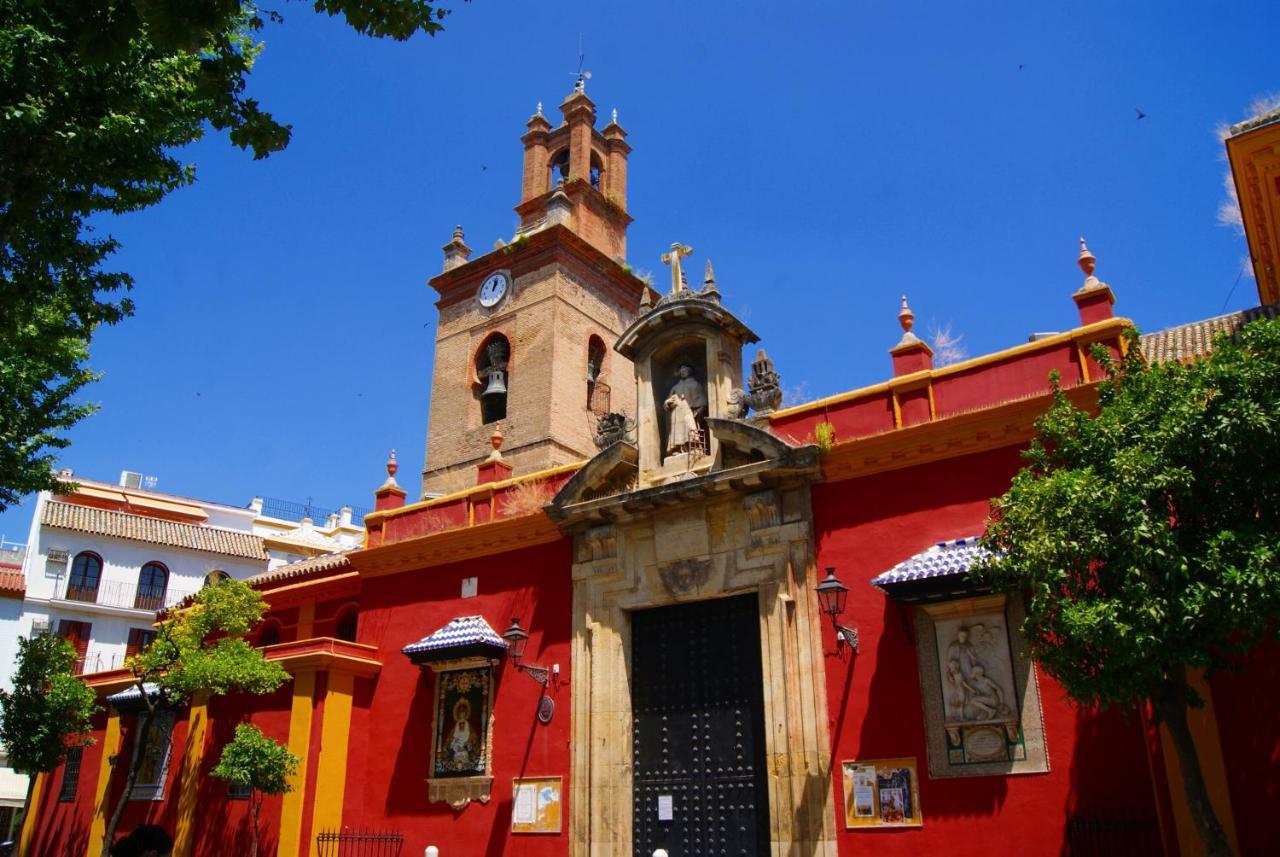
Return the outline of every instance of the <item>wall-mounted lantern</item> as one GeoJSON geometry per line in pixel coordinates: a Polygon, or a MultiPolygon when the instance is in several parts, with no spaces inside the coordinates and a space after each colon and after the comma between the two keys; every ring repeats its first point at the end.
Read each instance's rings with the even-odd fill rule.
{"type": "Polygon", "coordinates": [[[827,567],[827,575],[815,588],[822,611],[829,615],[836,633],[837,647],[838,652],[847,643],[855,654],[859,649],[858,633],[856,629],[839,624],[838,617],[844,612],[848,591],[847,587],[835,576],[835,567],[827,567]]]}
{"type": "Polygon", "coordinates": [[[508,645],[508,657],[516,669],[528,675],[542,686],[543,692],[538,706],[537,715],[539,721],[544,724],[549,723],[553,716],[555,707],[554,702],[550,697],[547,689],[552,678],[558,675],[559,668],[558,663],[549,668],[536,664],[522,663],[529,635],[527,631],[520,626],[518,618],[513,618],[510,627],[501,635],[508,645]]]}

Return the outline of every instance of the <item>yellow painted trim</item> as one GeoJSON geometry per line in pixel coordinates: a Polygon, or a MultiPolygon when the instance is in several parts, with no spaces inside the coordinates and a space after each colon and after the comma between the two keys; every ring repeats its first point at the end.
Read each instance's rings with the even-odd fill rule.
{"type": "Polygon", "coordinates": [[[1133,326],[1132,321],[1122,317],[1113,317],[1033,342],[1026,343],[965,361],[867,386],[786,409],[775,411],[770,416],[771,421],[843,403],[890,390],[917,376],[925,376],[934,380],[952,374],[968,371],[1025,354],[1047,349],[1092,336],[1103,339],[1114,330],[1117,334],[1121,330],[1133,326]]]}
{"type": "MultiPolygon", "coordinates": [[[[306,639],[314,636],[315,602],[308,602],[300,606],[296,632],[296,639],[306,639]]],[[[274,592],[281,590],[272,590],[274,592]]],[[[282,589],[290,587],[282,587],[282,589]]]]}
{"type": "Polygon", "coordinates": [[[36,777],[32,790],[30,803],[24,816],[19,841],[18,853],[19,857],[29,857],[31,847],[35,832],[35,820],[37,816],[44,784],[48,777],[48,774],[40,773],[36,777]]]}
{"type": "Polygon", "coordinates": [[[278,854],[282,857],[299,857],[300,849],[302,815],[307,777],[315,683],[315,672],[306,671],[295,674],[291,705],[288,750],[301,760],[295,772],[289,781],[292,789],[283,796],[278,854]]]}
{"type": "MultiPolygon", "coordinates": [[[[1187,669],[1188,684],[1205,700],[1203,708],[1187,710],[1187,718],[1211,805],[1223,828],[1233,853],[1240,853],[1233,811],[1226,778],[1225,767],[1211,691],[1202,671],[1187,669]]],[[[1167,728],[1162,725],[1159,731],[1180,853],[1186,857],[1203,854],[1203,848],[1195,823],[1185,799],[1185,789],[1177,755],[1167,728]]]]}
{"type": "MultiPolygon", "coordinates": [[[[358,577],[358,572],[345,572],[338,575],[314,578],[304,581],[267,589],[260,590],[264,597],[280,594],[291,591],[317,587],[323,585],[330,585],[345,579],[358,577]]],[[[309,602],[302,607],[310,607],[311,617],[307,620],[307,634],[302,633],[303,628],[301,614],[299,619],[298,630],[298,638],[303,639],[311,636],[314,622],[314,603],[309,602]]]]}
{"type": "Polygon", "coordinates": [[[207,743],[206,738],[208,723],[207,702],[200,698],[190,706],[188,717],[188,731],[181,772],[181,784],[178,798],[173,857],[189,857],[198,823],[196,817],[200,771],[207,743]]]}
{"type": "Polygon", "coordinates": [[[932,421],[937,419],[936,410],[936,406],[933,385],[931,382],[927,387],[927,392],[929,405],[930,419],[932,421]]]}
{"type": "Polygon", "coordinates": [[[546,479],[580,469],[585,461],[560,465],[517,477],[473,487],[437,498],[421,501],[398,508],[372,512],[364,516],[364,521],[381,521],[389,518],[455,502],[461,499],[488,492],[494,492],[521,483],[546,479]]]}
{"type": "Polygon", "coordinates": [[[319,857],[315,833],[325,830],[340,830],[342,823],[349,736],[354,678],[349,672],[330,672],[328,678],[321,729],[321,742],[313,803],[310,857],[319,857]]]}
{"type": "Polygon", "coordinates": [[[121,742],[121,721],[119,713],[113,710],[108,717],[104,734],[94,799],[95,811],[86,847],[85,857],[96,857],[100,853],[101,845],[106,829],[107,817],[109,810],[107,799],[112,772],[111,757],[119,753],[121,742]]]}
{"type": "Polygon", "coordinates": [[[1076,342],[1076,350],[1079,362],[1083,383],[1091,383],[1090,372],[1088,362],[1088,355],[1085,349],[1085,344],[1082,342],[1076,342]]]}
{"type": "Polygon", "coordinates": [[[893,391],[891,395],[893,410],[894,428],[898,429],[902,427],[902,417],[900,400],[897,392],[893,391]]]}

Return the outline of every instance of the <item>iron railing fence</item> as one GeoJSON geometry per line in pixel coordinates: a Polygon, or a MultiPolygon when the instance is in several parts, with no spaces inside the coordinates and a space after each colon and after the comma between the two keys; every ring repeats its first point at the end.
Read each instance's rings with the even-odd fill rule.
{"type": "Polygon", "coordinates": [[[317,834],[319,857],[400,857],[404,842],[404,834],[394,831],[347,831],[322,831],[317,834]]]}
{"type": "MultiPolygon", "coordinates": [[[[262,514],[286,520],[299,521],[305,517],[310,518],[317,526],[323,526],[330,515],[340,515],[340,509],[333,509],[309,502],[302,503],[274,498],[263,498],[262,514]]],[[[372,510],[359,506],[350,506],[352,524],[358,527],[363,525],[363,517],[372,510]]]]}
{"type": "Polygon", "coordinates": [[[59,579],[55,596],[65,600],[121,608],[154,611],[172,607],[194,592],[175,590],[163,585],[141,584],[65,577],[59,579]]]}
{"type": "Polygon", "coordinates": [[[1164,857],[1165,853],[1158,825],[1154,818],[1125,818],[1073,817],[1068,819],[1064,857],[1164,857]]]}

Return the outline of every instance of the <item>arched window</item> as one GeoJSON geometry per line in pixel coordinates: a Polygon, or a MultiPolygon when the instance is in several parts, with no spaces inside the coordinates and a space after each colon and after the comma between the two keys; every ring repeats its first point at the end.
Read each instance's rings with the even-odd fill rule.
{"type": "Polygon", "coordinates": [[[91,603],[96,601],[101,578],[102,560],[98,555],[90,552],[82,552],[76,556],[73,562],[66,593],[66,599],[91,603]]]}
{"type": "Polygon", "coordinates": [[[568,183],[570,176],[570,156],[569,149],[566,148],[551,158],[550,165],[550,187],[553,189],[562,184],[568,183]]]}
{"type": "Polygon", "coordinates": [[[598,154],[592,152],[590,160],[590,183],[593,188],[601,190],[601,179],[604,172],[603,163],[598,154]]]}
{"type": "Polygon", "coordinates": [[[257,636],[256,646],[261,647],[275,645],[281,642],[282,626],[278,619],[268,619],[263,622],[257,636]]]}
{"type": "MultiPolygon", "coordinates": [[[[594,396],[603,368],[606,352],[603,340],[599,336],[593,335],[589,338],[587,352],[587,370],[586,374],[587,390],[587,408],[593,411],[599,411],[597,404],[594,400],[594,396]]],[[[608,409],[606,403],[605,412],[608,409]]]]}
{"type": "Polygon", "coordinates": [[[144,610],[160,610],[164,605],[164,599],[169,574],[167,568],[159,562],[149,562],[143,566],[139,574],[137,591],[134,601],[134,608],[144,610]]]}
{"type": "Polygon", "coordinates": [[[506,418],[508,391],[510,383],[509,360],[511,352],[508,340],[502,334],[493,334],[483,343],[476,356],[476,371],[480,384],[480,398],[482,423],[487,424],[506,418]]]}
{"type": "Polygon", "coordinates": [[[335,638],[350,642],[356,642],[358,627],[358,607],[354,605],[349,605],[340,610],[336,620],[335,629],[335,638]]]}
{"type": "Polygon", "coordinates": [[[206,575],[203,582],[203,588],[220,583],[230,579],[229,574],[221,570],[213,570],[206,575]]]}

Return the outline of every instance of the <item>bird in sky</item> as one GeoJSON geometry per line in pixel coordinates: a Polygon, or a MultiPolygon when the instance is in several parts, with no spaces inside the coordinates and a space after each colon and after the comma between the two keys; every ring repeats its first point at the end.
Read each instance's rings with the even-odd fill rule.
{"type": "Polygon", "coordinates": [[[1146,114],[1138,108],[1135,107],[1136,116],[1136,120],[1140,121],[1145,118],[1147,118],[1147,114],[1146,114]]]}

